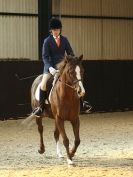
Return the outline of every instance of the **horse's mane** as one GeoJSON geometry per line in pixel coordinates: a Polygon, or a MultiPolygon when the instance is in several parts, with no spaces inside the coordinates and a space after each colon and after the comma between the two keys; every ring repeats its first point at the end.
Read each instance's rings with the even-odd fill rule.
{"type": "Polygon", "coordinates": [[[68,63],[72,63],[70,64],[74,63],[73,64],[78,62],[77,57],[76,57],[69,55],[70,56],[65,56],[56,66],[59,71],[60,71],[60,75],[62,73],[64,69],[67,64],[68,63]]]}
{"type": "Polygon", "coordinates": [[[58,70],[62,73],[62,72],[65,67],[67,63],[65,56],[56,66],[58,70]]]}

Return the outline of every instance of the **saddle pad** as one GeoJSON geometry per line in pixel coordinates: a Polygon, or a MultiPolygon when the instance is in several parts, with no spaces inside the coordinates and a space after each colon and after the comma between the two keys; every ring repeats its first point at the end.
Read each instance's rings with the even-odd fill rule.
{"type": "Polygon", "coordinates": [[[37,88],[35,92],[35,98],[38,102],[39,101],[39,97],[40,91],[41,83],[40,83],[37,88]]]}

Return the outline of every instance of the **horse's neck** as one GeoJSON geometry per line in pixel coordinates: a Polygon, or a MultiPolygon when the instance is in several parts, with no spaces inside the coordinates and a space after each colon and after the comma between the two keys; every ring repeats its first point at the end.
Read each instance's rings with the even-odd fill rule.
{"type": "Polygon", "coordinates": [[[51,93],[51,100],[52,98],[54,103],[55,101],[55,100],[60,104],[66,104],[70,106],[68,107],[73,107],[71,106],[79,104],[79,98],[75,91],[72,87],[70,87],[67,85],[66,84],[68,80],[67,80],[65,75],[64,74],[60,76],[56,83],[54,88],[53,89],[51,93]]]}

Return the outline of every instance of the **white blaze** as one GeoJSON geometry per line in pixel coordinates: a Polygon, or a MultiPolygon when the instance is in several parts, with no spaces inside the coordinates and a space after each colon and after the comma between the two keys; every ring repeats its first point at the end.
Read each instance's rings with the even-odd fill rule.
{"type": "MultiPolygon", "coordinates": [[[[81,80],[80,67],[78,66],[76,66],[75,73],[76,71],[76,76],[78,80],[81,80]]],[[[81,92],[84,93],[85,93],[85,91],[82,81],[79,81],[79,85],[81,89],[81,92]]]]}

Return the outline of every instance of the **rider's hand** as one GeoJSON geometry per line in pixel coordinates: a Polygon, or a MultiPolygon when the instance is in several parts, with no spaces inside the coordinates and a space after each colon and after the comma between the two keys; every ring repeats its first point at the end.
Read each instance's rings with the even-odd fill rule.
{"type": "Polygon", "coordinates": [[[53,76],[57,73],[60,71],[55,69],[56,68],[51,67],[50,66],[49,71],[53,76]]]}

